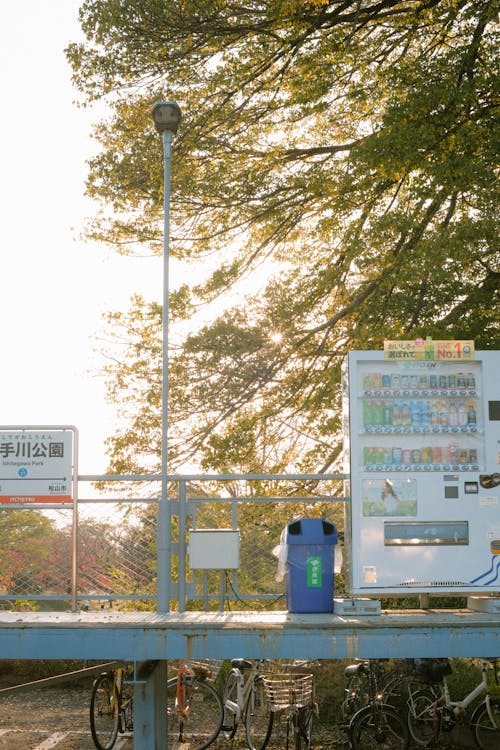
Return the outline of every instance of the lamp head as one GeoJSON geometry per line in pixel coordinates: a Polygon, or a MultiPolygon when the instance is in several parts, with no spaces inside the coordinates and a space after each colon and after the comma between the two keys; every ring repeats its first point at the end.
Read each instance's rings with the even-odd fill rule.
{"type": "Polygon", "coordinates": [[[179,105],[174,101],[157,101],[153,106],[151,112],[156,129],[160,134],[166,131],[176,133],[181,119],[181,111],[179,105]]]}

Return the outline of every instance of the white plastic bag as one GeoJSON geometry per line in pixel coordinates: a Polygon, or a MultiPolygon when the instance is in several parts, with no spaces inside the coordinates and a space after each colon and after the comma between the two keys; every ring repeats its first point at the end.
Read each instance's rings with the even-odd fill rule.
{"type": "Polygon", "coordinates": [[[279,582],[283,580],[286,572],[286,566],[288,547],[286,543],[287,527],[282,530],[280,537],[280,543],[272,549],[272,554],[278,558],[278,567],[275,579],[279,582]]]}

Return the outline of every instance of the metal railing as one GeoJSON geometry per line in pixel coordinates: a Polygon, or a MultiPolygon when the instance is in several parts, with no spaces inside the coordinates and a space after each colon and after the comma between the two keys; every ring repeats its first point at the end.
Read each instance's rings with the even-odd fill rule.
{"type": "Polygon", "coordinates": [[[342,474],[246,474],[169,476],[167,509],[171,533],[168,571],[158,568],[158,520],[161,492],[161,475],[83,475],[78,477],[79,495],[76,514],[72,505],[7,506],[0,509],[0,545],[4,551],[0,563],[0,607],[72,608],[99,609],[110,607],[133,610],[158,610],[159,592],[162,586],[168,587],[171,610],[284,609],[283,583],[276,580],[277,560],[272,553],[286,524],[298,517],[320,517],[330,519],[341,531],[343,524],[343,515],[342,474]],[[189,540],[192,531],[225,530],[237,533],[239,541],[239,562],[236,568],[210,568],[210,561],[202,569],[190,567],[189,540]],[[83,497],[83,485],[98,486],[104,494],[98,497],[83,497]],[[118,488],[113,497],[109,495],[110,487],[118,488]]]}

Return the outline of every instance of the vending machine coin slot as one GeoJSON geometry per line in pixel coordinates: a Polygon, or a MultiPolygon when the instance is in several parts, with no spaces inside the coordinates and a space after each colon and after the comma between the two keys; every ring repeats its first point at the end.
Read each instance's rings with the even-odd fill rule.
{"type": "Polygon", "coordinates": [[[466,481],[464,484],[464,490],[465,494],[478,494],[479,488],[478,482],[472,481],[466,481]]]}

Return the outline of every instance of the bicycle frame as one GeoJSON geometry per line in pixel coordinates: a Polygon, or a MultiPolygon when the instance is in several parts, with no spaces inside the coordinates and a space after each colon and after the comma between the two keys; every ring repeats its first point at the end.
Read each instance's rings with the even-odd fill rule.
{"type": "Polygon", "coordinates": [[[225,707],[235,714],[235,719],[237,723],[245,719],[244,713],[246,709],[250,704],[249,697],[253,688],[255,677],[259,674],[261,661],[258,660],[251,663],[251,665],[246,677],[245,670],[237,666],[233,666],[231,671],[235,676],[237,680],[237,702],[226,698],[225,707]]]}
{"type": "Polygon", "coordinates": [[[183,719],[187,719],[186,700],[187,692],[189,688],[183,679],[184,675],[188,674],[192,674],[191,670],[186,666],[185,660],[180,660],[178,667],[177,678],[176,699],[177,709],[183,719]]]}
{"type": "MultiPolygon", "coordinates": [[[[455,718],[465,711],[474,701],[486,691],[488,685],[487,674],[487,670],[490,665],[488,661],[481,659],[482,664],[481,668],[482,678],[480,683],[467,695],[462,700],[456,701],[451,700],[449,688],[446,676],[443,677],[440,686],[440,694],[436,699],[433,705],[436,707],[441,706],[451,709],[455,718]]],[[[415,709],[413,701],[413,692],[410,692],[409,705],[415,714],[415,709]]],[[[494,725],[495,723],[490,710],[488,711],[494,725]]],[[[489,696],[487,693],[486,699],[489,708],[489,696]]]]}

